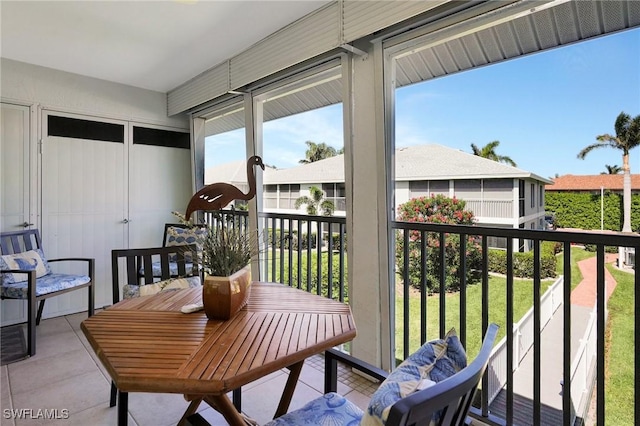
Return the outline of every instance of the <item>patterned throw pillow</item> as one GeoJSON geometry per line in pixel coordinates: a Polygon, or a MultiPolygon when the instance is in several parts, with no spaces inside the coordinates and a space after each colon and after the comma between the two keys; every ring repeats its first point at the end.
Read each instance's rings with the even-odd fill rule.
{"type": "Polygon", "coordinates": [[[123,298],[126,299],[142,296],[152,295],[163,291],[170,290],[183,289],[197,287],[201,285],[200,277],[194,276],[195,277],[179,278],[173,278],[151,284],[143,285],[132,285],[128,284],[123,287],[123,298]]]}
{"type": "MultiPolygon", "coordinates": [[[[378,426],[385,425],[391,408],[395,402],[415,392],[426,388],[451,376],[466,367],[467,363],[466,354],[456,334],[455,329],[452,328],[443,339],[434,340],[426,343],[396,368],[380,386],[372,397],[361,422],[361,426],[378,426]]],[[[439,418],[439,412],[434,417],[439,418]]]]}
{"type": "MultiPolygon", "coordinates": [[[[208,230],[203,227],[183,228],[171,226],[173,227],[168,227],[166,234],[166,246],[178,246],[182,245],[195,244],[199,254],[202,250],[202,240],[208,230]]],[[[191,255],[186,252],[185,257],[186,262],[192,262],[191,255]]],[[[170,261],[175,261],[175,256],[172,256],[170,261]]]]}
{"type": "MultiPolygon", "coordinates": [[[[41,249],[37,249],[9,255],[0,256],[0,269],[7,270],[15,269],[26,270],[35,270],[37,278],[44,276],[51,273],[51,269],[41,249]]],[[[27,279],[27,275],[18,273],[3,273],[1,279],[3,284],[8,284],[26,281],[27,279]]]]}

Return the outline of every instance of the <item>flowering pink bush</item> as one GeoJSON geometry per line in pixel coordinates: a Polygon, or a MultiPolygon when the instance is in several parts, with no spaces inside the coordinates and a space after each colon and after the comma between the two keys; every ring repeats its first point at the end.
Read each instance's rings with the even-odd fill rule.
{"type": "MultiPolygon", "coordinates": [[[[424,197],[414,198],[399,206],[397,221],[408,222],[433,223],[468,225],[474,225],[474,217],[473,212],[465,209],[465,201],[441,195],[431,195],[431,197],[424,197]]],[[[445,290],[454,292],[460,288],[459,270],[460,266],[460,236],[455,234],[445,234],[445,290]]],[[[440,242],[439,233],[429,232],[426,236],[426,288],[429,293],[438,292],[440,287],[440,242]]],[[[420,288],[421,278],[421,232],[417,230],[409,231],[409,243],[408,252],[409,256],[408,279],[413,287],[420,288]]],[[[474,282],[474,270],[480,266],[481,252],[480,244],[471,236],[467,236],[466,254],[467,276],[467,283],[474,282]]],[[[396,239],[396,265],[399,273],[404,274],[405,263],[404,258],[404,240],[402,232],[398,232],[396,239]]]]}

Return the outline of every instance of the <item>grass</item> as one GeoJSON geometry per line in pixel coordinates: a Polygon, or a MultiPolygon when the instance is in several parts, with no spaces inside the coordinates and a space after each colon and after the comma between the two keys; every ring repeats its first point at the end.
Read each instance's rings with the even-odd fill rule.
{"type": "MultiPolygon", "coordinates": [[[[467,286],[467,337],[466,348],[469,359],[473,359],[477,354],[481,345],[482,333],[481,327],[482,297],[480,284],[467,286]]],[[[489,281],[489,321],[494,322],[500,326],[497,342],[504,336],[507,329],[506,325],[506,278],[490,276],[489,281]]],[[[516,280],[514,282],[514,322],[518,321],[533,306],[533,280],[516,280]]],[[[409,304],[409,347],[411,353],[421,345],[420,338],[420,295],[416,292],[410,295],[409,304]]],[[[427,341],[439,337],[439,295],[427,297],[427,341]]],[[[459,331],[460,317],[459,319],[460,300],[459,293],[450,293],[446,296],[446,315],[445,320],[446,330],[455,327],[459,331]]],[[[396,358],[400,360],[404,359],[403,348],[403,301],[401,293],[396,299],[396,358]]],[[[554,281],[546,280],[541,282],[541,296],[554,281]]]]}
{"type": "Polygon", "coordinates": [[[605,396],[605,405],[606,423],[616,425],[634,425],[634,391],[639,391],[634,384],[634,353],[640,349],[634,343],[634,275],[620,271],[611,265],[606,265],[617,283],[616,289],[609,300],[609,321],[606,333],[605,396]]]}

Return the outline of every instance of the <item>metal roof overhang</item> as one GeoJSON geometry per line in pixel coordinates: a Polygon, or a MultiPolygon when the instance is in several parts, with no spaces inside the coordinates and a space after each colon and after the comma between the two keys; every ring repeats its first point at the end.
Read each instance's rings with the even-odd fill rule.
{"type": "MultiPolygon", "coordinates": [[[[424,27],[425,32],[409,50],[397,56],[396,87],[400,87],[534,53],[640,26],[640,1],[601,1],[558,0],[527,10],[507,19],[497,13],[478,17],[474,27],[474,19],[449,26],[429,33],[428,26],[424,27]]],[[[342,79],[336,78],[300,91],[294,92],[265,103],[263,120],[268,121],[342,102],[342,79]]],[[[244,114],[239,103],[239,109],[234,112],[207,122],[206,135],[211,136],[244,127],[244,114]]],[[[511,7],[525,2],[517,2],[504,7],[511,7]]]]}

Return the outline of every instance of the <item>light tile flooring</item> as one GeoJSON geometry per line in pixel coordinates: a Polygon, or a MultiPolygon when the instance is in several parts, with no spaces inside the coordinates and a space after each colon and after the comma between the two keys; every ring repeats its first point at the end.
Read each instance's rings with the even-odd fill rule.
{"type": "MultiPolygon", "coordinates": [[[[1,367],[1,386],[0,424],[10,426],[56,424],[68,426],[77,425],[116,425],[116,407],[109,408],[110,379],[80,329],[80,324],[86,317],[86,312],[57,318],[43,320],[37,328],[37,354],[33,357],[1,367]],[[55,420],[44,419],[41,410],[45,409],[63,418],[67,409],[68,418],[55,420]],[[21,411],[26,418],[10,418],[11,409],[27,409],[32,411],[21,411]]],[[[129,426],[167,426],[176,424],[188,405],[182,395],[166,394],[130,393],[129,398],[129,426]]],[[[268,422],[273,416],[288,374],[287,370],[281,370],[243,387],[242,400],[243,412],[261,424],[268,422]]],[[[289,410],[296,409],[322,394],[324,377],[322,356],[315,356],[306,361],[289,410]]],[[[366,408],[371,394],[376,389],[375,385],[341,367],[337,391],[362,408],[366,408]]],[[[221,415],[203,403],[198,411],[211,425],[227,425],[221,415]]]]}

